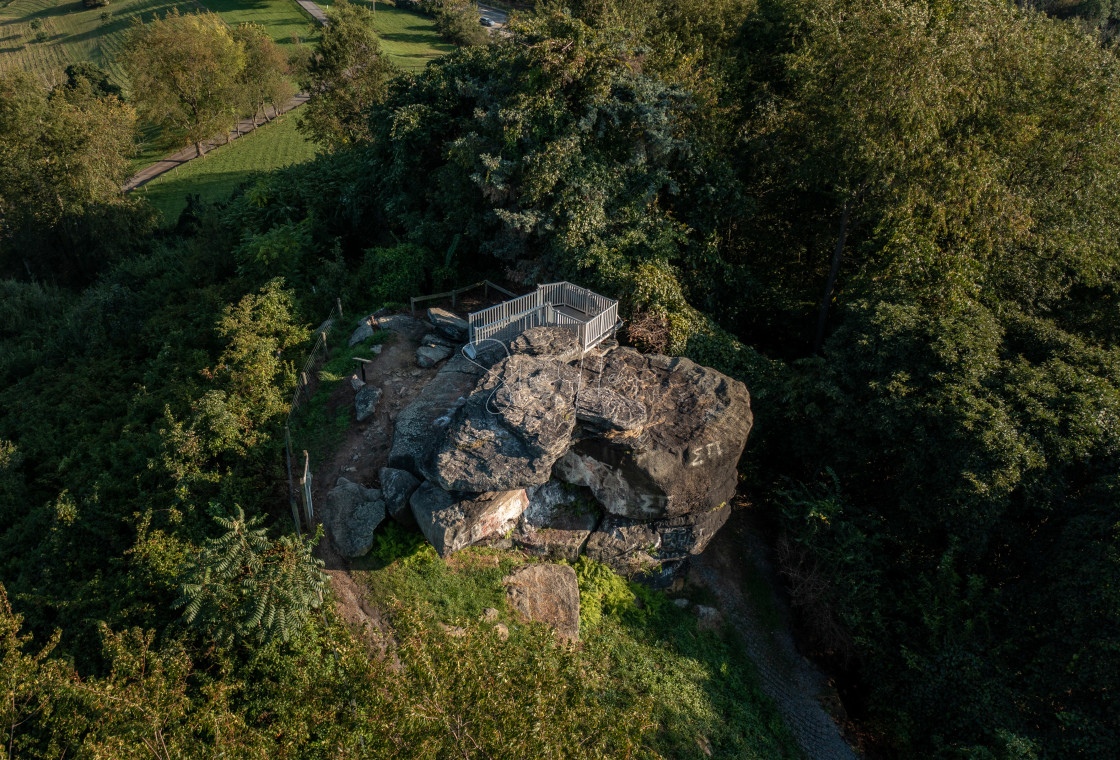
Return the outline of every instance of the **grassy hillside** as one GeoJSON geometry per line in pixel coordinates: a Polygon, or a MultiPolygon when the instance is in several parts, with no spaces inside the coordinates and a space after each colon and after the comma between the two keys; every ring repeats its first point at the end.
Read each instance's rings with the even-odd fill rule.
{"type": "Polygon", "coordinates": [[[264,126],[228,145],[216,149],[201,159],[189,162],[177,170],[164,175],[136,191],[145,195],[154,206],[162,212],[167,223],[173,223],[185,207],[187,194],[199,194],[204,201],[220,200],[229,195],[235,187],[256,172],[267,171],[309,160],[314,155],[314,146],[297,131],[294,114],[264,126]]]}
{"type": "Polygon", "coordinates": [[[201,10],[197,3],[171,0],[119,0],[107,8],[86,9],[76,0],[13,0],[6,5],[0,0],[0,70],[21,67],[36,74],[49,86],[62,80],[65,66],[78,61],[92,61],[107,69],[117,82],[123,82],[122,71],[112,63],[119,52],[127,30],[136,17],[147,19],[157,14],[162,15],[177,7],[183,13],[201,10]],[[46,36],[45,41],[37,42],[33,22],[38,22],[46,36]],[[106,20],[100,18],[106,11],[112,15],[106,20]]]}
{"type": "Polygon", "coordinates": [[[202,5],[221,16],[229,25],[234,26],[243,23],[255,23],[264,27],[276,42],[289,49],[294,45],[294,38],[305,43],[313,44],[318,36],[318,24],[293,0],[200,0],[202,5]]]}

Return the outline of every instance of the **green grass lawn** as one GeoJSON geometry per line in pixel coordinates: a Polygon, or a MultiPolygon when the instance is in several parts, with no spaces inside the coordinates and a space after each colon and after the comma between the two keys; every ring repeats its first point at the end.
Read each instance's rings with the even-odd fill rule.
{"type": "Polygon", "coordinates": [[[398,66],[407,71],[419,71],[430,61],[454,50],[455,46],[440,39],[433,20],[425,16],[389,5],[379,1],[374,8],[374,27],[380,39],[383,52],[398,66]]]}
{"type": "Polygon", "coordinates": [[[241,183],[257,172],[269,171],[309,160],[314,154],[314,146],[296,131],[295,112],[267,125],[263,126],[228,145],[218,148],[199,159],[193,160],[134,191],[143,195],[162,213],[166,224],[173,224],[185,207],[187,194],[198,194],[205,201],[223,200],[241,183]]]}
{"type": "Polygon", "coordinates": [[[293,38],[305,44],[314,45],[318,39],[320,26],[293,0],[199,0],[204,7],[220,15],[231,27],[243,23],[254,23],[263,26],[274,40],[288,50],[295,46],[293,38]]]}

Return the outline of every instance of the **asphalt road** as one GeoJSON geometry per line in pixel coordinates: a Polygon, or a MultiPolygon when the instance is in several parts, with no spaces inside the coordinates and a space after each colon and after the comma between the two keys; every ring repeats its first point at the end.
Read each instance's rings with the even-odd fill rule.
{"type": "Polygon", "coordinates": [[[507,11],[480,3],[478,5],[481,17],[490,20],[496,26],[503,26],[508,22],[509,16],[507,11]]]}

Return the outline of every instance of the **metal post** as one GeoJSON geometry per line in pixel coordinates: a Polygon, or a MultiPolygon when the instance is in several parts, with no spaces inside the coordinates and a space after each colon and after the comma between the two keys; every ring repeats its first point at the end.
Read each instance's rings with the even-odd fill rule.
{"type": "Polygon", "coordinates": [[[411,315],[414,319],[416,314],[415,303],[415,297],[410,298],[411,315]]]}
{"type": "Polygon", "coordinates": [[[343,312],[341,304],[340,298],[336,298],[336,306],[338,311],[340,322],[343,318],[343,312]]]}

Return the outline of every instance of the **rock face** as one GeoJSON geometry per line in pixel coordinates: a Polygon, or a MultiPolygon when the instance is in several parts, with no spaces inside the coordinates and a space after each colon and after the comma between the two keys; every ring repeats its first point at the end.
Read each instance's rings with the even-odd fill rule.
{"type": "Polygon", "coordinates": [[[511,530],[528,504],[527,496],[524,489],[482,494],[466,499],[460,499],[429,482],[424,482],[410,497],[411,508],[418,525],[434,548],[444,557],[462,548],[486,539],[503,535],[511,530]]]}
{"type": "Polygon", "coordinates": [[[579,641],[579,592],[575,570],[569,566],[544,563],[520,566],[503,580],[507,593],[507,599],[511,607],[526,619],[546,623],[554,628],[558,637],[567,641],[579,641]]]}
{"type": "Polygon", "coordinates": [[[553,464],[561,457],[570,445],[575,419],[571,396],[578,380],[578,372],[574,367],[554,361],[516,355],[498,362],[481,380],[465,404],[458,410],[436,445],[431,457],[420,464],[423,475],[447,490],[480,492],[542,485],[550,479],[553,464]]]}
{"type": "Polygon", "coordinates": [[[420,485],[420,480],[407,471],[388,467],[382,467],[379,472],[382,497],[389,515],[400,524],[410,527],[415,527],[416,523],[409,504],[409,499],[412,494],[420,485]]]}
{"type": "Polygon", "coordinates": [[[440,308],[430,308],[427,313],[429,322],[433,325],[438,332],[459,343],[464,343],[468,340],[469,323],[448,310],[440,308]]]}
{"type": "Polygon", "coordinates": [[[389,459],[389,466],[419,474],[420,461],[426,454],[435,436],[448,425],[457,409],[465,403],[483,371],[460,353],[456,353],[439,371],[414,400],[400,412],[396,418],[393,443],[389,459]]]}
{"type": "Polygon", "coordinates": [[[370,385],[364,385],[360,387],[355,396],[355,408],[356,418],[359,423],[369,418],[375,412],[382,393],[381,389],[370,385]]]}
{"type": "Polygon", "coordinates": [[[510,344],[510,353],[530,356],[547,357],[566,363],[580,358],[581,350],[576,332],[573,328],[559,327],[535,327],[527,330],[516,337],[510,344]]]}
{"type": "MultiPolygon", "coordinates": [[[[734,495],[737,478],[736,466],[753,422],[747,390],[743,384],[687,359],[642,354],[628,347],[609,351],[599,362],[585,362],[587,385],[601,395],[603,387],[645,407],[646,420],[637,424],[637,414],[624,413],[612,426],[627,435],[587,437],[575,443],[557,467],[557,476],[568,482],[588,486],[611,514],[646,520],[717,509],[734,495]]],[[[602,427],[623,407],[610,404],[607,413],[599,414],[589,427],[602,427]]]]}
{"type": "MultiPolygon", "coordinates": [[[[668,580],[707,544],[727,519],[737,480],[737,465],[752,424],[749,393],[742,383],[685,359],[645,354],[609,343],[581,357],[571,328],[528,329],[510,344],[514,352],[486,369],[456,352],[419,396],[397,416],[390,466],[419,476],[424,481],[408,500],[417,523],[443,556],[478,541],[504,546],[512,542],[534,556],[571,562],[583,554],[626,574],[645,573],[657,580],[668,580]]],[[[451,324],[436,310],[429,311],[433,325],[451,324]]],[[[444,347],[431,335],[430,348],[444,347]]]]}
{"type": "Polygon", "coordinates": [[[596,503],[590,493],[556,481],[551,481],[547,484],[529,490],[529,504],[518,524],[518,528],[513,537],[514,543],[531,554],[555,560],[575,562],[583,551],[592,532],[599,523],[601,515],[596,503]]]}
{"type": "Polygon", "coordinates": [[[372,545],[374,531],[385,517],[386,511],[380,490],[368,488],[340,477],[332,490],[328,493],[324,521],[335,545],[344,556],[351,558],[363,556],[369,551],[372,545]]]}

